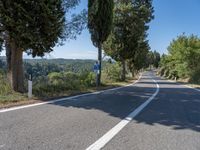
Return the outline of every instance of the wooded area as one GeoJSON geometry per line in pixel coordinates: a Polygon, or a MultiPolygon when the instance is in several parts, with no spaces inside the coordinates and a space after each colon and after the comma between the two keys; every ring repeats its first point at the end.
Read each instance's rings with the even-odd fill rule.
{"type": "Polygon", "coordinates": [[[16,92],[22,93],[27,92],[27,80],[29,75],[33,75],[34,95],[43,96],[53,93],[57,93],[68,90],[79,90],[83,88],[99,86],[108,82],[125,81],[127,76],[135,76],[141,70],[153,66],[157,67],[160,60],[160,55],[156,51],[152,52],[150,49],[147,38],[147,32],[149,28],[149,22],[154,18],[153,11],[152,0],[116,0],[118,1],[110,0],[103,1],[101,0],[88,0],[88,9],[80,11],[78,14],[74,14],[70,11],[80,4],[80,0],[56,0],[48,1],[44,0],[38,1],[28,1],[24,0],[20,1],[9,0],[7,1],[0,1],[0,51],[6,50],[6,58],[0,59],[2,85],[1,90],[1,94],[16,92]],[[52,52],[55,46],[62,45],[65,40],[74,39],[87,27],[91,35],[91,39],[93,43],[98,49],[98,60],[99,70],[96,75],[93,71],[94,60],[71,60],[59,59],[51,60],[39,59],[31,60],[23,59],[23,52],[34,57],[42,57],[46,54],[52,52]],[[102,49],[110,59],[102,61],[102,49]]]}
{"type": "Polygon", "coordinates": [[[183,34],[183,35],[178,36],[177,38],[172,41],[168,48],[168,53],[167,55],[163,55],[161,58],[160,66],[161,68],[159,73],[163,76],[167,77],[171,79],[185,79],[190,82],[195,83],[200,83],[200,67],[199,63],[200,59],[200,39],[199,37],[194,35],[188,36],[187,36],[183,34]]]}

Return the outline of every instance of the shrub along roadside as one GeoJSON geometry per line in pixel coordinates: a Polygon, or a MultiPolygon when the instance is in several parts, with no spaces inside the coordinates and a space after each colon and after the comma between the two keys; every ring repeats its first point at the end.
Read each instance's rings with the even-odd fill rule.
{"type": "Polygon", "coordinates": [[[109,64],[105,65],[105,66],[102,72],[102,81],[104,84],[113,82],[117,82],[121,81],[121,78],[122,68],[119,63],[115,62],[117,63],[109,64]]]}
{"type": "Polygon", "coordinates": [[[25,100],[27,99],[25,95],[14,92],[10,86],[9,81],[7,79],[5,72],[2,70],[0,70],[0,104],[3,104],[8,102],[12,102],[12,103],[16,102],[20,100],[25,100]]]}
{"type": "Polygon", "coordinates": [[[199,84],[200,84],[200,69],[199,65],[200,55],[200,38],[196,36],[192,35],[190,36],[182,35],[177,38],[178,39],[173,40],[168,48],[168,55],[163,55],[161,59],[160,65],[160,69],[159,74],[170,79],[177,79],[184,80],[188,79],[188,82],[199,84]]]}
{"type": "Polygon", "coordinates": [[[12,90],[7,79],[5,72],[2,70],[0,70],[0,86],[1,84],[0,89],[0,95],[5,95],[12,94],[12,90]]]}
{"type": "Polygon", "coordinates": [[[60,72],[62,73],[52,72],[54,73],[50,73],[46,79],[42,81],[37,81],[37,84],[34,85],[33,90],[33,94],[38,97],[50,97],[59,95],[59,96],[69,92],[70,91],[83,91],[90,87],[94,87],[95,85],[95,76],[93,73],[89,72],[83,74],[79,74],[70,72],[60,72]]]}
{"type": "MultiPolygon", "coordinates": [[[[48,76],[39,76],[36,81],[36,79],[34,79],[33,84],[33,92],[34,98],[32,99],[46,100],[57,97],[60,97],[89,92],[111,88],[124,85],[128,83],[130,80],[126,82],[120,82],[120,78],[121,68],[118,63],[112,63],[114,64],[109,64],[103,68],[103,81],[101,86],[97,88],[96,85],[96,75],[92,72],[90,72],[86,71],[81,73],[67,72],[53,72],[48,74],[48,76]]],[[[12,91],[7,81],[5,73],[1,72],[0,75],[0,84],[2,85],[0,88],[1,92],[0,97],[0,108],[2,104],[17,103],[27,100],[28,100],[27,96],[27,94],[23,95],[23,94],[16,93],[12,91]]],[[[32,101],[29,100],[31,103],[32,101]]]]}

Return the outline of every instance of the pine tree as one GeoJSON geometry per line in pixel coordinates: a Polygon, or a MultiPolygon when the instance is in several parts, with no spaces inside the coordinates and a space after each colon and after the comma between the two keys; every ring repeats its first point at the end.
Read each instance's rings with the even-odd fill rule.
{"type": "Polygon", "coordinates": [[[74,7],[78,4],[79,0],[50,0],[42,0],[38,1],[32,0],[22,0],[18,1],[14,0],[0,0],[0,39],[5,43],[7,60],[8,70],[8,77],[13,90],[20,92],[24,92],[23,65],[23,52],[26,52],[34,57],[37,56],[43,56],[47,53],[51,52],[56,44],[69,37],[74,37],[74,33],[79,32],[79,28],[73,28],[76,30],[73,32],[69,32],[68,29],[71,29],[74,25],[77,26],[77,20],[75,19],[76,22],[67,22],[65,15],[70,9],[74,7]]]}

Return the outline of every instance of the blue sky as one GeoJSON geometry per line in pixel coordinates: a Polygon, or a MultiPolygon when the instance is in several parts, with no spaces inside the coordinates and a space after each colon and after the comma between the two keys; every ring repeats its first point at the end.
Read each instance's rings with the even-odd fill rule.
{"type": "Polygon", "coordinates": [[[150,23],[150,27],[148,39],[152,50],[156,50],[160,52],[161,53],[165,53],[167,52],[167,48],[172,40],[182,33],[184,33],[187,35],[194,34],[199,36],[200,32],[200,0],[154,0],[153,4],[154,6],[155,11],[154,16],[155,14],[155,19],[150,23]]]}
{"type": "MultiPolygon", "coordinates": [[[[153,0],[153,4],[155,12],[154,14],[155,18],[150,24],[150,28],[148,32],[149,34],[148,38],[150,46],[152,50],[156,50],[161,53],[167,53],[167,48],[171,41],[179,35],[183,33],[187,35],[193,34],[198,35],[200,34],[200,0],[153,0]]],[[[90,36],[87,30],[84,30],[80,36],[78,36],[77,40],[71,40],[65,43],[65,45],[61,47],[55,47],[53,52],[46,56],[46,58],[59,58],[82,59],[97,59],[97,48],[94,47],[90,39],[90,36]]],[[[87,0],[81,0],[81,3],[74,12],[77,12],[84,8],[87,8],[87,0]]]]}

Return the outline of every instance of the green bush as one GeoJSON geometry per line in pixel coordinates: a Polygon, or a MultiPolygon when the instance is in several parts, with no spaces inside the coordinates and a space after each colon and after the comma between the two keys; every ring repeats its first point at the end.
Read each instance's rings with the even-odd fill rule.
{"type": "Polygon", "coordinates": [[[159,70],[158,74],[161,76],[164,76],[165,68],[163,67],[162,66],[159,70]]]}
{"type": "Polygon", "coordinates": [[[91,72],[85,72],[80,74],[71,72],[63,72],[57,73],[59,72],[54,72],[49,74],[45,83],[43,78],[41,78],[42,81],[37,80],[37,84],[34,84],[33,89],[33,94],[37,96],[52,96],[56,95],[61,94],[68,91],[79,91],[85,89],[89,87],[95,86],[95,74],[91,72]]]}
{"type": "Polygon", "coordinates": [[[119,81],[121,80],[121,76],[120,76],[122,71],[121,69],[121,65],[120,67],[119,63],[115,63],[113,64],[109,64],[106,66],[105,67],[102,72],[102,78],[103,82],[110,82],[115,81],[113,82],[119,81]]]}
{"type": "Polygon", "coordinates": [[[174,79],[175,77],[177,78],[186,79],[190,79],[189,81],[196,83],[200,83],[200,70],[199,66],[200,54],[200,38],[196,36],[192,35],[191,36],[187,36],[183,34],[176,39],[171,42],[168,48],[168,55],[163,55],[161,59],[160,65],[162,69],[161,75],[174,79]]]}
{"type": "Polygon", "coordinates": [[[79,88],[81,84],[81,83],[79,75],[75,73],[69,72],[63,72],[59,73],[53,72],[54,73],[50,73],[48,76],[48,78],[49,84],[56,85],[62,85],[60,86],[65,85],[63,86],[68,87],[68,89],[74,90],[75,89],[81,89],[79,88]]]}
{"type": "Polygon", "coordinates": [[[13,92],[11,87],[10,86],[9,81],[8,81],[5,73],[3,72],[5,71],[0,70],[0,95],[7,95],[12,93],[13,92]]]}
{"type": "Polygon", "coordinates": [[[48,81],[53,85],[57,85],[62,84],[64,80],[64,76],[63,73],[53,72],[54,73],[50,73],[48,76],[48,81]]]}
{"type": "Polygon", "coordinates": [[[200,84],[200,68],[197,68],[195,71],[191,72],[191,75],[190,82],[195,83],[196,83],[200,84]]]}
{"type": "Polygon", "coordinates": [[[164,77],[168,77],[169,75],[169,70],[167,68],[164,72],[164,77]]]}
{"type": "Polygon", "coordinates": [[[91,72],[86,72],[80,75],[81,85],[82,83],[84,87],[92,87],[96,85],[96,77],[95,73],[91,72]]]}

